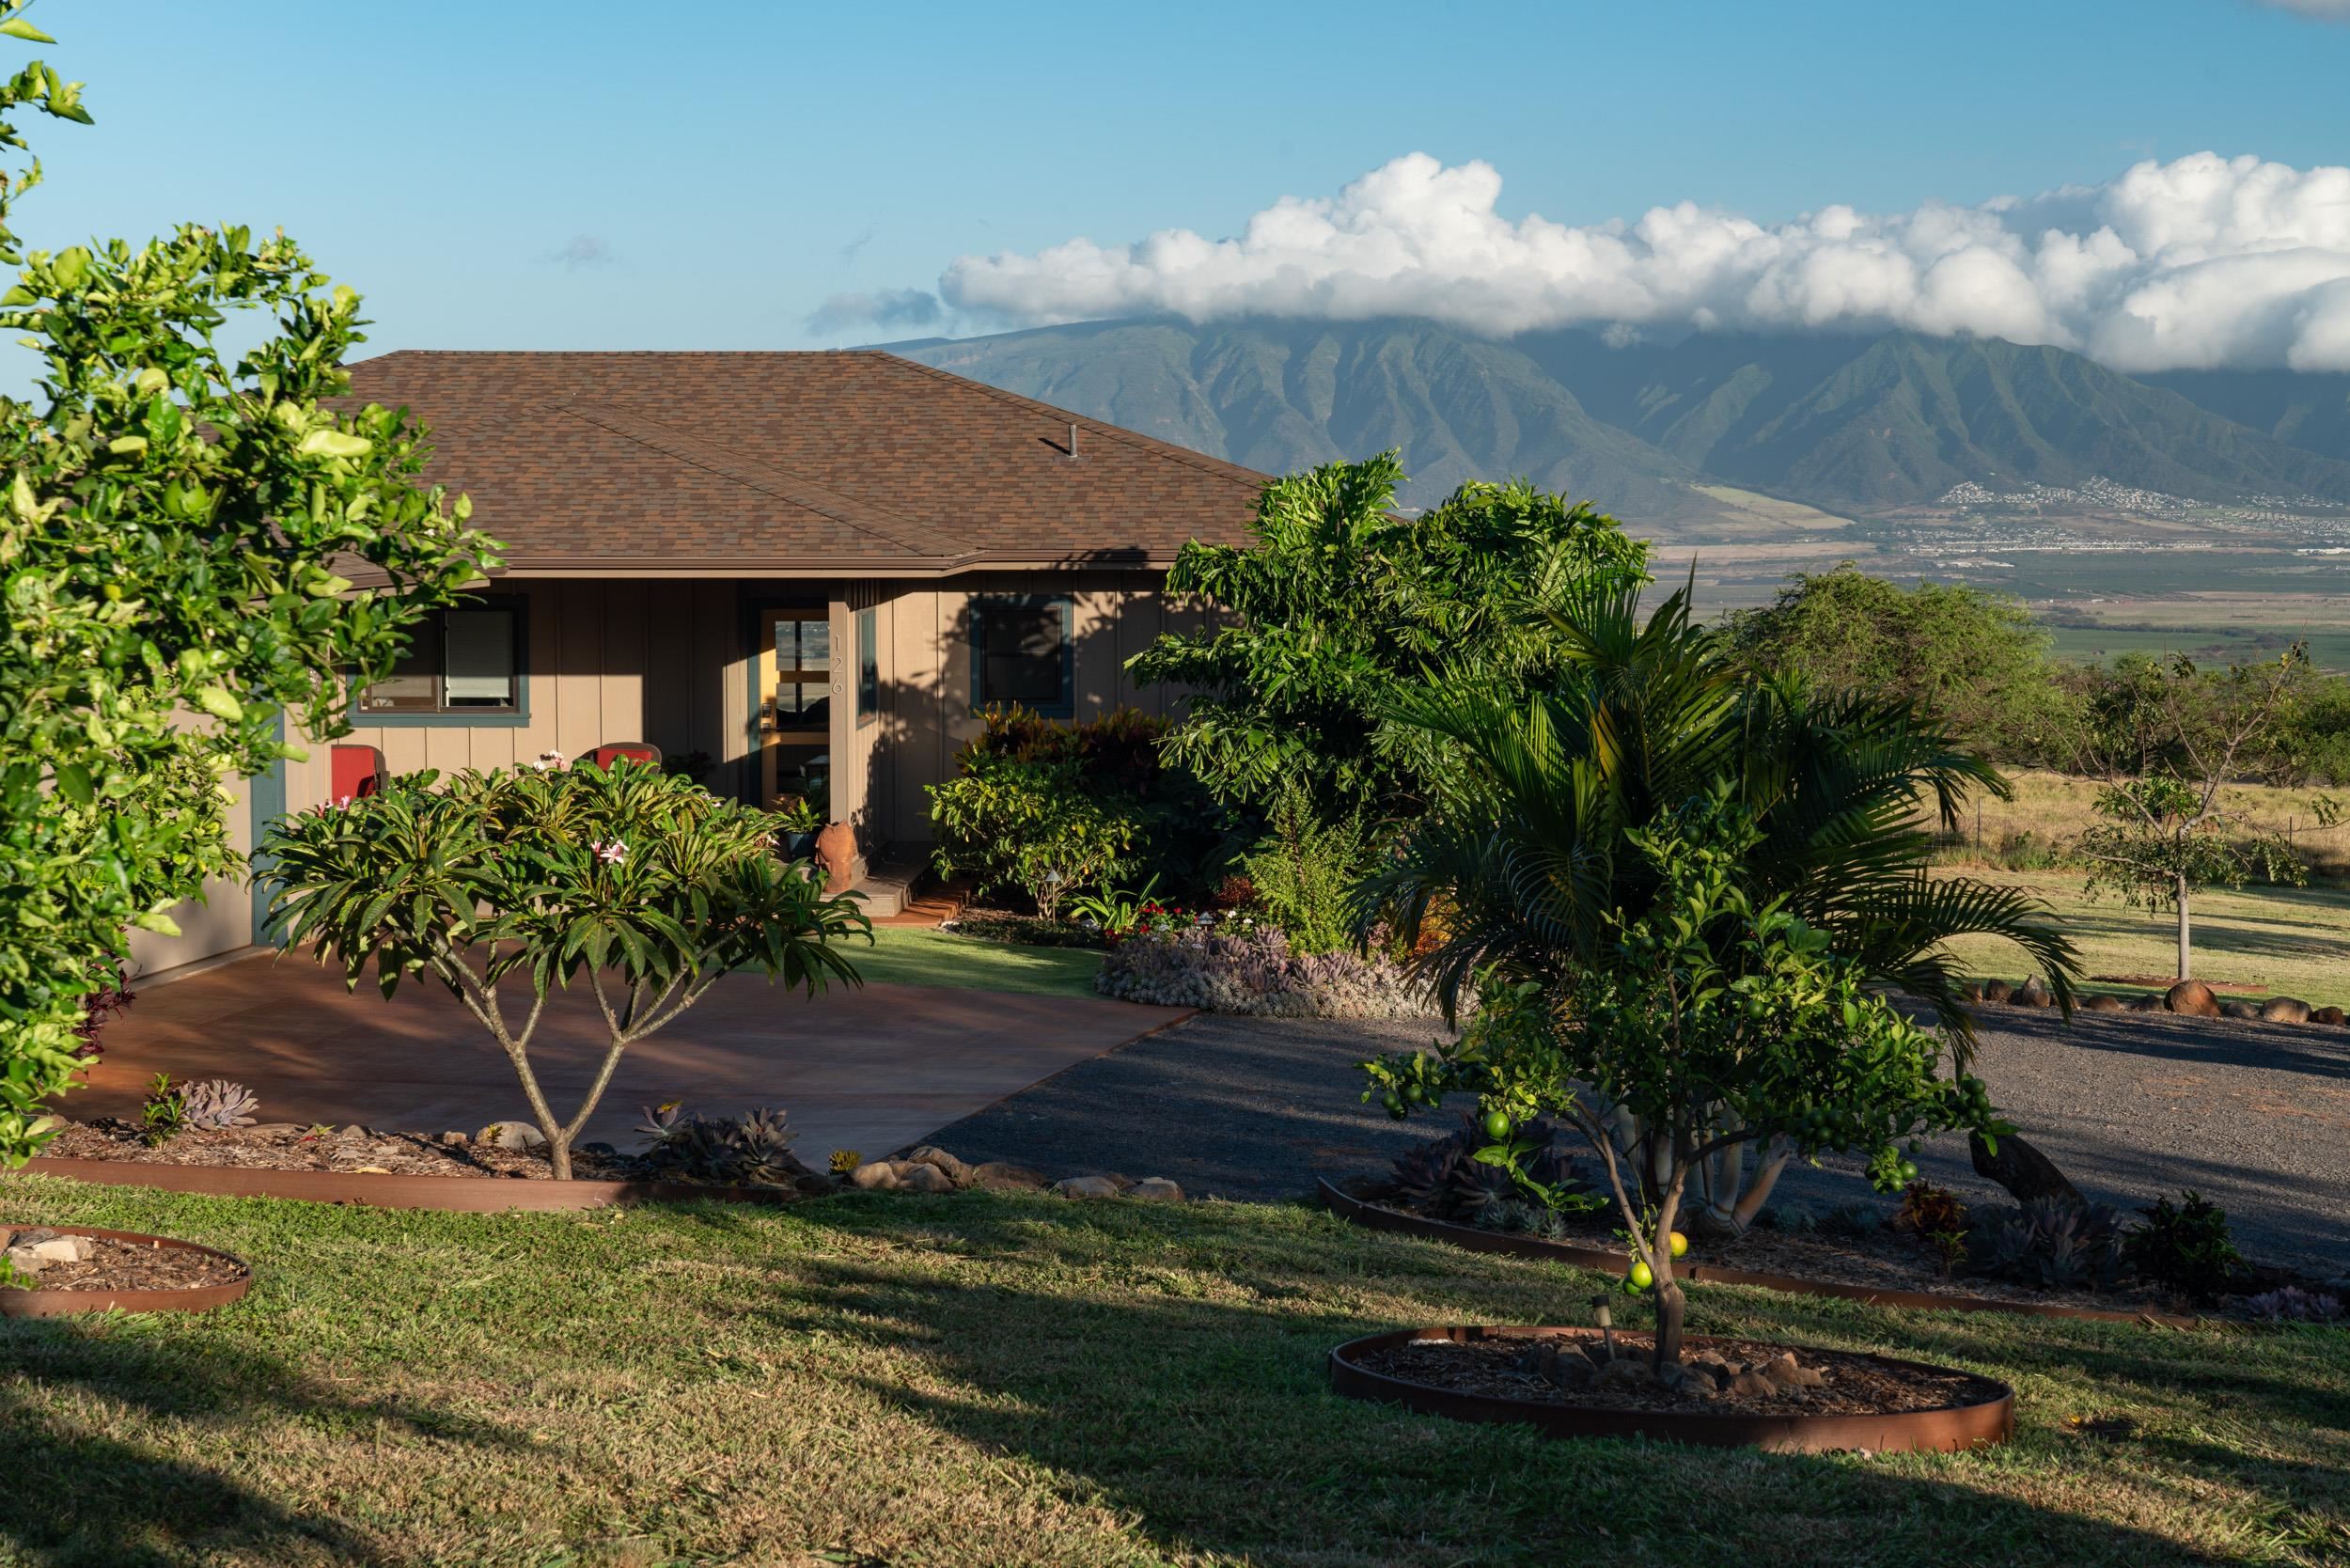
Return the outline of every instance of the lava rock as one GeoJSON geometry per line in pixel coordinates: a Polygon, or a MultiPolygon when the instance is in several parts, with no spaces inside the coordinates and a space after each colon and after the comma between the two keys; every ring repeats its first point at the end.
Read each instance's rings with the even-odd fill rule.
{"type": "Polygon", "coordinates": [[[1648,1362],[1629,1357],[1620,1357],[1602,1364],[1597,1370],[1594,1385],[1602,1389],[1636,1388],[1653,1380],[1648,1362]]]}
{"type": "Polygon", "coordinates": [[[2046,1008],[2052,1006],[2055,1000],[2053,993],[2041,977],[2033,976],[2027,980],[2021,987],[2013,993],[2012,999],[2015,1005],[2037,1008],[2046,1008]]]}
{"type": "Polygon", "coordinates": [[[2280,996],[2269,998],[2259,1006],[2258,1013],[2264,1022],[2300,1025],[2310,1023],[2312,1011],[2309,1004],[2295,997],[2280,996]]]}
{"type": "Polygon", "coordinates": [[[2135,998],[2127,1004],[2128,1011],[2135,1012],[2158,1012],[2166,1011],[2165,999],[2161,996],[2149,994],[2135,998]]]}
{"type": "Polygon", "coordinates": [[[2227,1018],[2244,1021],[2260,1021],[2263,1016],[2263,1009],[2248,1001],[2229,1000],[2220,1005],[2220,1015],[2227,1018]]]}
{"type": "Polygon", "coordinates": [[[2310,1023],[2336,1027],[2342,1027],[2350,1021],[2350,1015],[2346,1015],[2342,1008],[2331,1005],[2311,1010],[2310,1023]]]}
{"type": "Polygon", "coordinates": [[[2222,1016],[2219,1002],[2210,987],[2200,981],[2188,980],[2173,984],[2165,995],[2165,1005],[2170,1012],[2208,1018],[2222,1016]]]}
{"type": "Polygon", "coordinates": [[[525,1151],[546,1146],[546,1137],[537,1127],[525,1122],[509,1120],[491,1123],[475,1135],[475,1141],[503,1150],[525,1151]]]}
{"type": "Polygon", "coordinates": [[[1994,979],[1985,982],[1982,989],[1982,996],[1983,1000],[1996,1003],[2007,1003],[2013,995],[2013,987],[2006,980],[1994,979]]]}
{"type": "Polygon", "coordinates": [[[2105,1013],[2118,1013],[2127,1010],[2127,1005],[2119,997],[2106,994],[2092,994],[2083,998],[2079,1005],[2081,1011],[2105,1013]]]}

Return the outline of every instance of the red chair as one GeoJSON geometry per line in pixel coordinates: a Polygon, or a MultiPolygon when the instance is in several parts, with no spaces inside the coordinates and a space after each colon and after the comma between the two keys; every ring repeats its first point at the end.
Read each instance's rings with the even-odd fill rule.
{"type": "Polygon", "coordinates": [[[600,768],[609,768],[614,761],[623,759],[641,764],[658,767],[663,760],[663,754],[657,746],[646,742],[626,742],[602,744],[580,760],[600,768]]]}
{"type": "Polygon", "coordinates": [[[338,803],[379,794],[389,775],[382,750],[371,745],[336,745],[330,747],[331,801],[338,803]]]}

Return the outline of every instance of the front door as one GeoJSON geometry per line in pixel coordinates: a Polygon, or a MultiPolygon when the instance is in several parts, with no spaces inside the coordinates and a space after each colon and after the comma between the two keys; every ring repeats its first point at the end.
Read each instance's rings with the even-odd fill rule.
{"type": "Polygon", "coordinates": [[[760,714],[762,804],[771,808],[796,796],[812,802],[823,820],[829,821],[830,714],[840,689],[832,643],[828,605],[777,607],[761,614],[760,714]]]}

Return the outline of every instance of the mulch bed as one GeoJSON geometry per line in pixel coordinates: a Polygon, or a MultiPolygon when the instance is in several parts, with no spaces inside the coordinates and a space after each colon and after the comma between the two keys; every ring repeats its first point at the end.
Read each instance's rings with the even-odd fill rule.
{"type": "MultiPolygon", "coordinates": [[[[85,1236],[91,1255],[83,1261],[51,1261],[23,1283],[39,1291],[183,1291],[227,1285],[239,1278],[244,1271],[232,1260],[194,1248],[85,1236]]],[[[26,1246],[58,1234],[43,1228],[0,1228],[0,1238],[26,1246]]]]}
{"type": "MultiPolygon", "coordinates": [[[[355,1125],[319,1129],[281,1123],[221,1131],[183,1131],[157,1146],[149,1147],[139,1127],[115,1118],[68,1125],[40,1151],[44,1155],[163,1165],[533,1180],[552,1180],[552,1167],[544,1149],[511,1150],[473,1139],[456,1145],[424,1134],[383,1132],[355,1125]]],[[[654,1180],[638,1157],[574,1147],[572,1158],[574,1179],[593,1181],[654,1180]]],[[[658,1179],[678,1180],[666,1172],[658,1179]]]]}
{"type": "MultiPolygon", "coordinates": [[[[1645,1379],[1614,1387],[1603,1382],[1573,1389],[1559,1388],[1527,1365],[1527,1342],[1430,1340],[1363,1353],[1356,1364],[1380,1374],[1459,1393],[1595,1408],[1739,1414],[1888,1415],[1968,1404],[1998,1397],[2000,1388],[1986,1378],[1938,1369],[1889,1366],[1863,1356],[1806,1348],[1793,1351],[1800,1364],[1824,1375],[1821,1387],[1778,1389],[1766,1395],[1722,1392],[1709,1398],[1680,1392],[1645,1379]]],[[[1763,1364],[1789,1348],[1748,1341],[1707,1340],[1703,1347],[1733,1361],[1763,1364]]],[[[1653,1348],[1652,1336],[1621,1332],[1616,1337],[1618,1355],[1645,1364],[1653,1348]]]]}

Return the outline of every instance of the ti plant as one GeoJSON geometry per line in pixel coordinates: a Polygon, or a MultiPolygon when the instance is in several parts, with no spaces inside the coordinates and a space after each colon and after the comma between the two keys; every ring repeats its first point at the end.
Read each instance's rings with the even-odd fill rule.
{"type": "MultiPolygon", "coordinates": [[[[1783,1138],[1803,1158],[1829,1152],[1859,1152],[1880,1189],[1917,1178],[1901,1146],[1923,1133],[1957,1128],[1999,1134],[1983,1086],[1972,1077],[1937,1074],[1942,1046],[1871,988],[1862,966],[1829,952],[1827,933],[1751,895],[1744,873],[1759,835],[1749,814],[1724,793],[1696,800],[1629,840],[1653,874],[1657,894],[1638,918],[1617,915],[1591,962],[1556,983],[1495,978],[1483,1008],[1455,1043],[1366,1063],[1373,1088],[1398,1114],[1463,1090],[1513,1123],[1552,1115],[1576,1129],[1598,1155],[1633,1252],[1628,1287],[1656,1290],[1658,1370],[1680,1359],[1685,1304],[1674,1269],[1674,1233],[1695,1175],[1726,1148],[1783,1138]],[[1628,1149],[1619,1139],[1626,1117],[1640,1130],[1628,1149]]],[[[1525,1184],[1530,1179],[1512,1153],[1508,1168],[1525,1184]]]]}
{"type": "MultiPolygon", "coordinates": [[[[466,526],[467,507],[418,482],[426,449],[403,412],[341,402],[363,335],[359,295],[330,281],[290,238],[235,226],[184,226],[166,237],[27,251],[15,231],[15,205],[41,178],[22,122],[33,115],[88,125],[80,86],[36,58],[0,75],[0,264],[15,271],[0,301],[0,330],[29,348],[26,381],[0,404],[0,1169],[22,1164],[44,1142],[44,1103],[70,1086],[86,1055],[86,995],[115,987],[132,929],[175,933],[170,908],[242,865],[226,831],[227,776],[262,773],[286,755],[281,714],[317,740],[347,729],[347,686],[388,674],[416,623],[497,563],[493,543],[466,526]]],[[[0,0],[0,49],[53,42],[24,17],[24,0],[0,0]]]]}
{"type": "Polygon", "coordinates": [[[652,767],[623,761],[610,767],[404,775],[377,795],[282,820],[259,846],[274,861],[270,932],[288,948],[310,944],[320,964],[340,964],[353,990],[370,966],[386,997],[410,975],[428,975],[449,989],[510,1060],[559,1178],[571,1175],[571,1152],[628,1048],[671,1023],[734,969],[751,968],[813,994],[833,980],[860,983],[841,946],[871,935],[854,896],[826,897],[821,883],[772,855],[773,818],[652,767]],[[605,1052],[576,1112],[565,1121],[549,1103],[529,1054],[551,996],[575,986],[590,994],[606,1038],[605,1052]]]}

